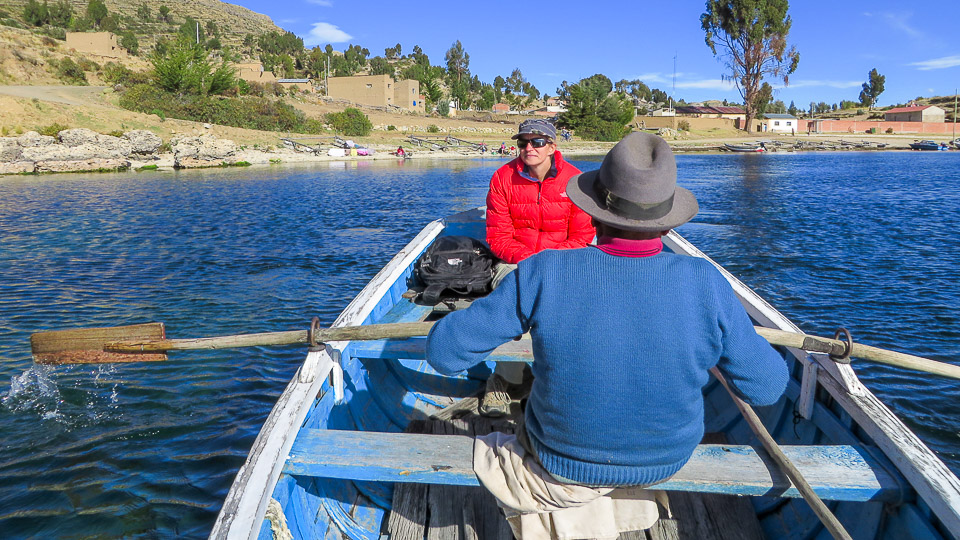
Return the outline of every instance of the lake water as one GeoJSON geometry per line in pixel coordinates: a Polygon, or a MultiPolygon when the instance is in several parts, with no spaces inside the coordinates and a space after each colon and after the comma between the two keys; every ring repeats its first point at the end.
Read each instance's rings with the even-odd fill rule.
{"type": "MultiPolygon", "coordinates": [[[[304,357],[302,350],[281,348],[179,353],[164,364],[38,367],[30,359],[29,336],[34,331],[161,321],[173,338],[306,328],[313,315],[327,325],[382,266],[430,220],[483,204],[489,176],[502,161],[493,160],[342,163],[266,168],[0,178],[0,536],[5,537],[206,537],[232,481],[273,404],[304,357]]],[[[858,341],[960,364],[960,234],[953,225],[960,214],[960,153],[903,153],[678,155],[680,183],[698,195],[702,213],[678,230],[810,333],[830,336],[837,326],[847,326],[858,341]]],[[[955,382],[865,363],[854,364],[863,381],[956,471],[960,470],[960,413],[955,382]]],[[[599,167],[599,160],[577,160],[583,171],[599,167]]]]}

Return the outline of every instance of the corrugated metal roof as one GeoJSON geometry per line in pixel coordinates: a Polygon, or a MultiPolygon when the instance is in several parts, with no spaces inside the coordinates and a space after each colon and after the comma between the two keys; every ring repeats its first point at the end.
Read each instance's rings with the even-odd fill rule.
{"type": "Polygon", "coordinates": [[[896,113],[917,112],[922,111],[933,106],[931,104],[926,106],[904,107],[895,108],[884,112],[885,114],[890,113],[896,113]]]}
{"type": "Polygon", "coordinates": [[[745,114],[744,110],[738,107],[732,106],[717,106],[712,108],[716,110],[722,114],[745,114]]]}
{"type": "Polygon", "coordinates": [[[277,82],[280,83],[308,83],[310,79],[278,79],[277,82]]]}
{"type": "Polygon", "coordinates": [[[765,117],[769,119],[796,119],[796,117],[792,115],[788,114],[774,113],[765,113],[765,117]]]}
{"type": "Polygon", "coordinates": [[[737,107],[723,106],[712,107],[708,106],[680,106],[675,108],[676,112],[679,114],[745,114],[745,111],[737,107]]]}

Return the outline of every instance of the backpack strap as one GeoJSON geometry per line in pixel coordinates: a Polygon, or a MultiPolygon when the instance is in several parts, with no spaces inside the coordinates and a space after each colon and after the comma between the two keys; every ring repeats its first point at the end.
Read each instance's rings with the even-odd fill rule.
{"type": "Polygon", "coordinates": [[[446,284],[440,283],[435,283],[427,286],[421,295],[421,299],[428,305],[436,305],[439,301],[442,293],[446,288],[446,284]]]}

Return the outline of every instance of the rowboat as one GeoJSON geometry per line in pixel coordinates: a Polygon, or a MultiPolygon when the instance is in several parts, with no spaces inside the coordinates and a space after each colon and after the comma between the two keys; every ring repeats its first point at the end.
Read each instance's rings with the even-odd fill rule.
{"type": "Polygon", "coordinates": [[[735,144],[725,143],[721,149],[736,152],[765,152],[767,147],[762,143],[751,144],[747,143],[743,144],[735,144]]]}
{"type": "MultiPolygon", "coordinates": [[[[472,469],[472,435],[512,427],[510,418],[494,423],[476,415],[476,397],[490,369],[446,377],[434,371],[424,362],[424,338],[327,342],[310,353],[274,406],[229,491],[210,538],[511,538],[491,496],[480,486],[472,469]]],[[[855,539],[939,539],[960,537],[960,481],[903,423],[860,382],[851,367],[823,355],[779,347],[793,376],[784,397],[775,405],[758,409],[760,418],[815,491],[855,539]]],[[[743,538],[828,538],[829,534],[788,479],[773,466],[721,384],[714,379],[704,388],[706,437],[684,469],[657,487],[668,492],[672,511],[645,533],[620,538],[709,538],[734,530],[743,538]]],[[[418,304],[410,292],[415,261],[439,235],[484,236],[483,207],[431,222],[374,277],[338,317],[333,327],[433,320],[460,306],[452,300],[433,307],[418,304]]],[[[719,265],[756,325],[799,333],[798,327],[719,265]]],[[[526,339],[505,344],[493,352],[487,362],[532,361],[531,342],[526,339]]],[[[710,259],[674,231],[664,238],[665,249],[683,255],[710,259]]]]}
{"type": "Polygon", "coordinates": [[[942,145],[932,140],[922,140],[913,143],[909,143],[910,148],[914,150],[929,151],[946,150],[948,146],[942,145]]]}

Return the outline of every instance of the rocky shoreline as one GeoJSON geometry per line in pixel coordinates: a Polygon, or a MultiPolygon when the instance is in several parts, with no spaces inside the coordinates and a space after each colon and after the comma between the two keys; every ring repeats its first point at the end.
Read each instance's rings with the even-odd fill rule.
{"type": "MultiPolygon", "coordinates": [[[[234,141],[207,135],[173,137],[166,149],[161,138],[147,130],[131,130],[120,136],[105,135],[85,128],[62,130],[56,137],[31,131],[17,137],[0,137],[0,175],[123,171],[133,169],[169,169],[198,168],[267,164],[336,161],[355,159],[398,159],[387,150],[377,148],[372,156],[329,156],[296,148],[281,147],[267,150],[251,149],[237,145],[234,141]]],[[[417,157],[461,157],[480,156],[480,152],[414,152],[417,157]]]]}
{"type": "MultiPolygon", "coordinates": [[[[56,137],[31,131],[17,137],[0,137],[0,175],[81,172],[99,172],[152,169],[176,169],[360,160],[397,160],[392,151],[397,147],[389,145],[373,145],[374,154],[362,156],[329,156],[302,145],[281,146],[269,149],[240,147],[234,141],[209,135],[174,136],[166,146],[160,137],[148,130],[132,130],[117,136],[107,135],[85,128],[61,130],[56,137]]],[[[511,157],[462,149],[440,151],[406,145],[409,155],[415,159],[439,159],[484,157],[506,159],[511,157]]],[[[862,145],[848,146],[841,143],[805,141],[801,143],[776,141],[769,151],[865,149],[862,145]]],[[[603,155],[613,144],[579,141],[560,145],[564,154],[570,156],[603,155]]],[[[675,152],[717,152],[723,146],[718,140],[671,142],[675,152]]],[[[910,148],[883,144],[868,149],[901,150],[910,148]]]]}

